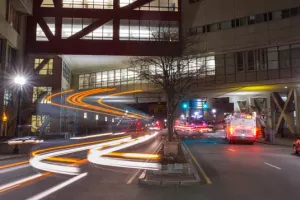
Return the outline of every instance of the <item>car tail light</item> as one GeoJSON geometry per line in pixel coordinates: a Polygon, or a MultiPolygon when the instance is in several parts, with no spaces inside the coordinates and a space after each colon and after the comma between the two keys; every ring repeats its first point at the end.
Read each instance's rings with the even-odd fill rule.
{"type": "Polygon", "coordinates": [[[253,130],[253,136],[256,136],[256,131],[257,131],[255,127],[253,130]]]}
{"type": "Polygon", "coordinates": [[[233,127],[230,127],[229,130],[231,136],[233,133],[233,127]]]}

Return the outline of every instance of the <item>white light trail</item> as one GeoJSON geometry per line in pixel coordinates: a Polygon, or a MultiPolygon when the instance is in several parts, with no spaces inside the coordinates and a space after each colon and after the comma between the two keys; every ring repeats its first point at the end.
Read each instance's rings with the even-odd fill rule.
{"type": "Polygon", "coordinates": [[[69,139],[81,140],[79,139],[85,139],[99,137],[111,135],[114,133],[104,133],[102,134],[98,134],[86,136],[80,137],[73,137],[69,139]]]}
{"type": "Polygon", "coordinates": [[[68,180],[53,187],[32,197],[31,197],[26,200],[38,200],[42,199],[47,196],[67,186],[85,177],[89,173],[83,173],[81,174],[76,176],[68,180]]]}
{"type": "Polygon", "coordinates": [[[130,141],[132,137],[127,137],[125,138],[124,138],[112,141],[102,143],[98,144],[89,145],[81,147],[74,148],[56,151],[39,155],[37,155],[30,159],[30,164],[35,168],[46,171],[71,175],[77,175],[80,171],[80,169],[76,166],[67,166],[59,164],[48,163],[40,162],[45,159],[58,156],[72,153],[87,150],[93,148],[99,149],[100,148],[104,146],[108,146],[121,144],[121,143],[130,141]]]}
{"type": "Polygon", "coordinates": [[[141,162],[131,161],[118,159],[108,158],[104,158],[100,156],[105,155],[115,151],[130,147],[137,144],[142,143],[155,137],[158,133],[157,131],[155,134],[143,136],[138,138],[137,139],[130,142],[130,141],[124,144],[110,148],[105,149],[103,150],[95,148],[91,149],[89,154],[88,156],[88,160],[92,163],[102,165],[106,165],[120,167],[135,168],[146,169],[157,170],[161,169],[161,165],[158,163],[153,163],[141,162]]]}

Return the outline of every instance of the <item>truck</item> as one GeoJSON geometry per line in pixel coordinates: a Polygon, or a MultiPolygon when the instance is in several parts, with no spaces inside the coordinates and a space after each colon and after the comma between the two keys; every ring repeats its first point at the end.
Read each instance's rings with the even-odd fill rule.
{"type": "Polygon", "coordinates": [[[235,113],[230,115],[225,119],[226,127],[225,131],[226,135],[225,137],[229,142],[231,144],[235,143],[237,141],[245,141],[251,143],[249,144],[254,144],[257,135],[256,118],[256,113],[254,112],[251,114],[239,113],[235,113]]]}

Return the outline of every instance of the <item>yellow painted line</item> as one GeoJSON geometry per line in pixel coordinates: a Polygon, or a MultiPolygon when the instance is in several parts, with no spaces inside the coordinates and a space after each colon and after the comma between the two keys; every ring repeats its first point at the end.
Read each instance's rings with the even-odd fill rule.
{"type": "Polygon", "coordinates": [[[19,162],[5,165],[0,166],[0,170],[1,169],[17,166],[27,164],[30,162],[28,161],[21,161],[23,162],[19,162]]]}
{"type": "Polygon", "coordinates": [[[203,169],[196,159],[192,154],[186,145],[186,144],[183,143],[183,144],[186,148],[192,159],[196,165],[198,169],[202,175],[205,179],[207,183],[208,184],[212,184],[212,182],[203,169]]]}

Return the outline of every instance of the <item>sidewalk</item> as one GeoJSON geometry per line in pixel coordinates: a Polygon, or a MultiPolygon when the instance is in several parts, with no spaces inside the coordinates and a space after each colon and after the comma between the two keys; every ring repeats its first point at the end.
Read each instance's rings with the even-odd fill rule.
{"type": "MultiPolygon", "coordinates": [[[[274,142],[273,145],[285,146],[286,147],[292,147],[293,145],[293,141],[294,143],[295,139],[289,138],[274,138],[274,142]]],[[[256,142],[267,144],[271,144],[267,141],[266,142],[264,138],[257,138],[256,142]]]]}
{"type": "Polygon", "coordinates": [[[17,155],[9,154],[0,154],[0,161],[11,159],[19,158],[29,156],[26,154],[21,154],[17,155]]]}

